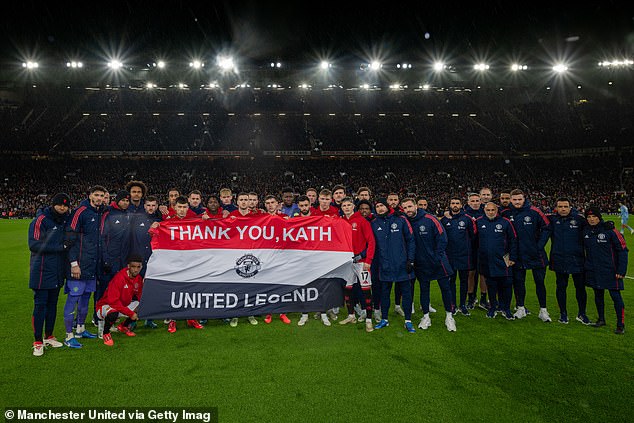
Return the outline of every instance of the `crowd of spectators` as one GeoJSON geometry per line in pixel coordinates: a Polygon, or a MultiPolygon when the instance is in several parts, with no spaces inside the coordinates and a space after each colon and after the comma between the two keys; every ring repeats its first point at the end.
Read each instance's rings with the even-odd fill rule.
{"type": "Polygon", "coordinates": [[[82,159],[49,159],[43,160],[17,159],[5,160],[0,171],[0,216],[5,217],[33,217],[40,206],[47,203],[56,192],[68,192],[74,205],[84,198],[89,187],[96,184],[103,185],[114,193],[123,188],[127,181],[135,179],[144,181],[152,194],[165,204],[168,189],[175,187],[185,193],[198,188],[206,197],[217,194],[222,187],[230,187],[234,193],[241,191],[256,191],[263,197],[267,194],[280,194],[284,187],[291,187],[296,194],[304,193],[308,187],[320,188],[343,184],[351,196],[360,186],[369,186],[375,196],[396,192],[403,196],[412,194],[426,196],[435,211],[444,210],[451,195],[465,196],[487,185],[495,193],[514,188],[520,188],[525,191],[532,202],[548,212],[558,196],[567,196],[580,210],[593,204],[606,212],[615,212],[625,192],[631,193],[634,188],[634,177],[626,170],[634,167],[634,156],[600,157],[537,159],[427,159],[300,159],[284,160],[250,158],[230,159],[82,159]]]}

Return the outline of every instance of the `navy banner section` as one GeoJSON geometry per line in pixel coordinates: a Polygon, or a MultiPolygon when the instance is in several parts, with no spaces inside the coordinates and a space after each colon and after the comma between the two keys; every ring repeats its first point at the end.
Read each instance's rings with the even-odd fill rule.
{"type": "Polygon", "coordinates": [[[138,313],[140,319],[209,319],[226,318],[295,312],[322,312],[342,304],[345,281],[340,278],[321,278],[302,286],[256,283],[229,283],[173,282],[148,279],[144,283],[144,289],[138,313]]]}

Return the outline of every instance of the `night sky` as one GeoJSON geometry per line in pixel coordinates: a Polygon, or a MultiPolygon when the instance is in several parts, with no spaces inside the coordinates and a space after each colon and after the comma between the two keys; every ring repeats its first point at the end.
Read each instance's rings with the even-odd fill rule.
{"type": "Polygon", "coordinates": [[[28,55],[64,59],[77,54],[85,58],[99,57],[108,52],[117,52],[130,57],[189,56],[227,51],[255,60],[304,60],[317,56],[365,58],[379,55],[384,59],[421,56],[434,53],[461,54],[472,51],[487,55],[572,49],[626,54],[634,51],[634,2],[616,1],[597,1],[587,6],[582,2],[555,2],[477,1],[467,3],[451,1],[352,2],[344,1],[301,2],[241,1],[195,1],[74,2],[16,2],[0,19],[2,63],[28,55]]]}

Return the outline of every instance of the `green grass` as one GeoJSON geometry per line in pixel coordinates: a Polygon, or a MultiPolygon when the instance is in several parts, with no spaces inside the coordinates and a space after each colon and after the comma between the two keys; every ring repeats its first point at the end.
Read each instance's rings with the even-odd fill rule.
{"type": "MultiPolygon", "coordinates": [[[[607,327],[596,329],[571,321],[570,325],[544,324],[534,314],[521,321],[487,320],[482,310],[476,310],[471,317],[456,316],[458,331],[452,334],[445,330],[442,310],[433,316],[431,329],[407,335],[398,316],[391,316],[392,327],[366,335],[363,325],[327,328],[312,318],[304,328],[296,327],[297,314],[289,327],[276,320],[270,325],[251,326],[243,318],[235,329],[214,320],[202,331],[184,328],[180,322],[177,334],[169,335],[163,325],[157,330],[139,328],[136,339],[114,334],[115,346],[107,349],[99,340],[85,340],[83,350],[48,349],[43,357],[31,356],[32,334],[31,328],[32,292],[28,287],[27,221],[0,221],[0,307],[3,322],[0,326],[0,390],[1,408],[23,406],[157,407],[174,406],[218,406],[220,422],[326,422],[379,421],[402,422],[434,421],[545,422],[612,422],[631,421],[634,411],[630,398],[634,388],[634,331],[620,337],[613,334],[615,319],[611,301],[606,295],[607,327]]],[[[552,317],[558,316],[553,274],[549,271],[547,282],[549,309],[552,317]]],[[[532,277],[527,278],[527,308],[538,310],[532,277]]],[[[632,280],[626,280],[625,307],[634,305],[632,280]]],[[[568,296],[569,314],[577,313],[571,281],[568,296]]],[[[432,305],[442,306],[438,287],[432,288],[432,305]]],[[[589,291],[588,315],[597,318],[592,295],[589,291]]],[[[63,337],[63,321],[58,317],[55,335],[63,337]]],[[[634,237],[626,235],[628,245],[634,246],[634,237]]],[[[66,297],[60,296],[59,317],[66,297]]]]}

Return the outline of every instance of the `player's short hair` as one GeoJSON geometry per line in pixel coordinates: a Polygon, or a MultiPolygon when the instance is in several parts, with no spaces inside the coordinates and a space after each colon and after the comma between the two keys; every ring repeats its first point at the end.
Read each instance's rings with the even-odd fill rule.
{"type": "Polygon", "coordinates": [[[293,194],[294,193],[292,188],[290,187],[284,187],[281,192],[283,193],[281,194],[289,193],[293,194]]]}
{"type": "Polygon", "coordinates": [[[366,191],[371,195],[372,192],[371,191],[369,187],[364,186],[357,188],[357,195],[358,195],[362,192],[366,191]]]}
{"type": "Polygon", "coordinates": [[[144,261],[143,257],[142,257],[138,254],[130,254],[127,258],[127,263],[129,264],[133,262],[139,263],[143,263],[144,261]]]}
{"type": "Polygon", "coordinates": [[[270,199],[274,199],[275,201],[279,202],[279,201],[275,195],[267,195],[264,199],[264,201],[266,201],[270,199]]]}
{"type": "Polygon", "coordinates": [[[188,197],[192,195],[192,194],[201,196],[202,199],[202,195],[201,191],[197,190],[193,190],[189,193],[188,197]]]}
{"type": "Polygon", "coordinates": [[[526,196],[525,195],[525,193],[520,189],[513,189],[510,193],[511,196],[518,195],[526,196]]]}
{"type": "Polygon", "coordinates": [[[346,198],[342,199],[341,203],[343,204],[345,202],[349,202],[353,204],[354,206],[354,201],[352,197],[344,197],[346,198]]]}
{"type": "Polygon", "coordinates": [[[306,193],[308,193],[310,191],[315,192],[316,195],[318,192],[316,188],[310,187],[306,189],[306,193]]]}
{"type": "Polygon", "coordinates": [[[175,204],[188,204],[188,201],[186,197],[181,195],[176,198],[175,204]]]}
{"type": "Polygon", "coordinates": [[[237,198],[241,197],[242,196],[247,196],[247,198],[249,194],[247,193],[249,192],[245,192],[243,191],[239,193],[238,193],[236,197],[237,198]]]}
{"type": "Polygon", "coordinates": [[[142,196],[145,196],[147,192],[147,186],[141,181],[135,180],[131,180],[133,181],[130,181],[126,184],[125,189],[129,192],[130,192],[132,187],[137,187],[141,188],[142,194],[142,196]]]}
{"type": "Polygon", "coordinates": [[[457,196],[453,196],[450,198],[450,202],[454,200],[457,200],[461,202],[462,204],[462,200],[463,201],[461,197],[457,196]]]}
{"type": "Polygon", "coordinates": [[[478,193],[472,192],[468,194],[467,198],[470,198],[476,196],[479,198],[480,198],[480,194],[478,193]]]}
{"type": "Polygon", "coordinates": [[[412,202],[415,206],[417,203],[417,202],[415,198],[411,197],[407,197],[403,199],[402,198],[401,203],[400,201],[401,205],[406,202],[412,202]]]}
{"type": "Polygon", "coordinates": [[[158,202],[158,200],[156,196],[152,195],[148,195],[145,199],[145,203],[150,202],[155,201],[153,202],[158,202]]]}
{"type": "Polygon", "coordinates": [[[319,193],[319,196],[332,196],[332,192],[330,190],[326,189],[322,189],[319,193]]]}
{"type": "Polygon", "coordinates": [[[370,201],[363,199],[358,202],[356,206],[357,210],[359,209],[361,205],[367,205],[371,211],[372,209],[372,205],[370,201]]]}
{"type": "Polygon", "coordinates": [[[568,199],[570,198],[564,197],[561,197],[557,198],[557,199],[555,203],[556,205],[559,202],[567,202],[571,205],[572,204],[570,200],[568,199]]]}
{"type": "Polygon", "coordinates": [[[169,192],[175,191],[179,193],[180,195],[180,190],[178,188],[172,187],[173,188],[169,188],[167,192],[169,196],[169,192]]]}
{"type": "Polygon", "coordinates": [[[304,201],[309,201],[310,203],[310,198],[309,200],[308,196],[304,195],[300,195],[297,199],[297,203],[304,201]]]}
{"type": "Polygon", "coordinates": [[[222,188],[221,190],[220,188],[219,194],[220,196],[225,195],[232,195],[232,193],[231,189],[227,188],[222,188]]]}
{"type": "Polygon", "coordinates": [[[89,188],[89,194],[93,194],[94,192],[99,191],[106,193],[108,192],[106,188],[100,185],[95,185],[89,188]]]}
{"type": "Polygon", "coordinates": [[[341,184],[336,184],[332,189],[332,191],[333,193],[338,190],[343,190],[345,193],[345,186],[341,184]]]}

